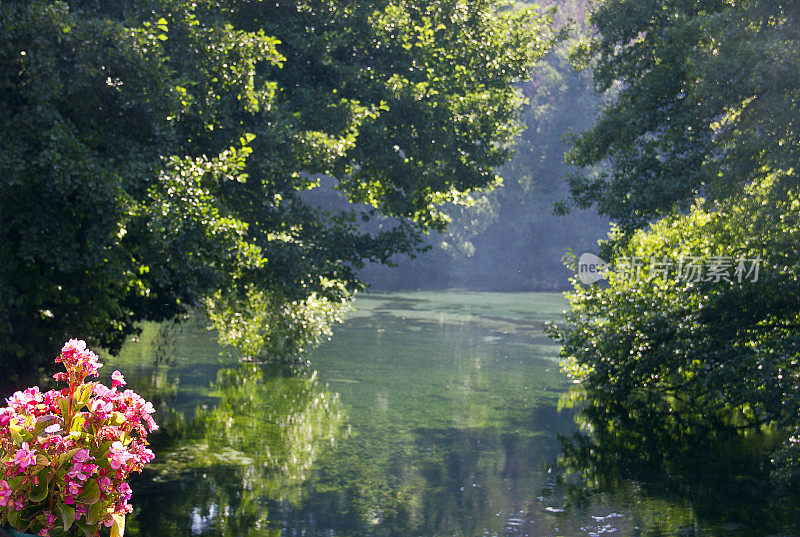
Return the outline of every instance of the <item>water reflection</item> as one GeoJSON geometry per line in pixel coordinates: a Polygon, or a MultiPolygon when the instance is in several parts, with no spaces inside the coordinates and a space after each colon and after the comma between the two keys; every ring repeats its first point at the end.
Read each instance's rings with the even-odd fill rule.
{"type": "MultiPolygon", "coordinates": [[[[770,476],[770,455],[781,440],[780,432],[752,431],[748,434],[703,430],[656,412],[648,412],[639,404],[628,409],[623,401],[609,401],[593,391],[593,397],[587,397],[578,416],[582,431],[563,439],[559,493],[567,511],[578,512],[604,501],[625,506],[635,523],[637,534],[645,536],[689,535],[724,536],[796,535],[800,527],[800,498],[796,492],[776,487],[770,476]]],[[[617,522],[612,521],[606,527],[609,531],[618,532],[617,522]]]]}
{"type": "Polygon", "coordinates": [[[243,365],[232,368],[221,363],[211,335],[189,330],[171,336],[175,356],[154,361],[153,350],[164,349],[164,338],[153,325],[115,361],[138,390],[159,403],[160,434],[157,438],[155,465],[134,484],[136,512],[129,525],[130,535],[164,536],[333,535],[524,535],[526,512],[541,514],[557,525],[557,517],[536,497],[559,448],[555,433],[572,429],[570,414],[558,415],[554,406],[565,381],[550,358],[556,354],[542,333],[540,319],[505,318],[496,308],[488,320],[459,308],[454,314],[446,301],[436,304],[441,310],[412,309],[417,300],[388,300],[366,315],[353,317],[329,344],[311,357],[321,382],[313,371],[272,366],[243,365]]]}
{"type": "Polygon", "coordinates": [[[535,536],[592,537],[606,535],[688,536],[693,535],[767,535],[794,530],[789,521],[800,519],[792,500],[768,495],[755,477],[744,472],[754,451],[731,449],[732,458],[722,458],[717,439],[637,419],[608,426],[609,407],[583,406],[583,417],[593,417],[594,436],[575,436],[574,411],[556,409],[567,384],[554,359],[558,351],[542,334],[540,321],[557,316],[561,306],[552,296],[526,295],[500,298],[452,295],[442,293],[416,297],[386,297],[360,303],[365,306],[311,357],[315,370],[253,365],[231,366],[235,361],[221,357],[211,334],[188,330],[175,336],[173,357],[153,365],[152,349],[159,348],[157,333],[145,330],[140,340],[105,369],[121,368],[135,390],[158,402],[161,430],[156,438],[157,463],[134,484],[136,511],[129,524],[129,535],[156,537],[293,537],[352,537],[535,536]],[[562,446],[558,435],[573,439],[562,446]]]}
{"type": "Polygon", "coordinates": [[[343,410],[338,397],[320,385],[314,372],[278,366],[243,364],[237,367],[219,369],[210,395],[219,397],[213,407],[199,406],[191,417],[174,409],[162,418],[164,430],[155,448],[160,457],[134,485],[137,511],[129,533],[151,536],[208,535],[232,537],[279,535],[280,529],[269,516],[273,505],[299,503],[303,496],[303,484],[321,446],[330,445],[343,434],[343,410]]]}
{"type": "Polygon", "coordinates": [[[422,535],[505,535],[504,527],[522,510],[545,510],[536,497],[543,475],[542,456],[551,452],[548,438],[520,438],[490,429],[448,431],[419,429],[406,438],[398,437],[392,446],[386,444],[393,441],[380,431],[368,431],[344,441],[336,456],[320,458],[314,491],[299,509],[290,508],[285,511],[289,528],[302,535],[362,535],[389,536],[422,535]]]}
{"type": "MultiPolygon", "coordinates": [[[[540,498],[542,484],[547,481],[547,468],[555,459],[559,448],[556,433],[574,430],[570,412],[556,413],[557,395],[566,384],[557,367],[539,347],[543,342],[540,323],[509,319],[495,310],[490,320],[470,312],[468,308],[449,307],[446,301],[426,305],[407,299],[372,303],[367,314],[350,320],[323,349],[312,357],[314,365],[346,402],[353,433],[319,457],[305,502],[287,508],[279,515],[286,524],[286,535],[334,535],[391,537],[461,535],[525,535],[533,528],[550,528],[555,536],[561,521],[540,498]]],[[[535,311],[537,303],[527,305],[535,311]]]]}

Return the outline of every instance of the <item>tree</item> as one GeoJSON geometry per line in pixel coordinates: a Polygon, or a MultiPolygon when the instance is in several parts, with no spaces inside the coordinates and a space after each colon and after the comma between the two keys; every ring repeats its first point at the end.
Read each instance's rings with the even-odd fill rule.
{"type": "Polygon", "coordinates": [[[598,34],[579,51],[593,63],[597,88],[610,96],[594,127],[574,139],[571,160],[585,169],[571,178],[572,200],[579,206],[595,205],[620,225],[603,247],[602,254],[613,266],[607,286],[584,288],[576,283],[566,323],[553,331],[564,344],[567,371],[584,389],[589,427],[603,435],[624,435],[645,423],[652,430],[664,431],[664,438],[697,438],[734,432],[751,435],[772,431],[785,441],[775,461],[784,465],[776,470],[791,481],[798,479],[798,436],[786,433],[800,426],[800,356],[798,224],[798,150],[800,47],[797,2],[742,1],[605,2],[591,15],[598,34]],[[725,258],[759,263],[759,279],[735,277],[738,264],[727,267],[728,276],[720,278],[705,272],[699,280],[676,269],[689,261],[708,269],[725,258]],[[638,258],[642,266],[638,277],[631,277],[630,260],[638,258]],[[668,275],[658,271],[663,261],[674,265],[668,275]]]}
{"type": "Polygon", "coordinates": [[[0,132],[4,140],[0,186],[0,347],[5,365],[21,368],[47,359],[67,335],[78,335],[115,351],[140,321],[169,319],[193,309],[207,312],[225,340],[244,345],[247,354],[296,351],[323,331],[359,284],[354,272],[366,261],[387,262],[393,253],[414,251],[423,232],[446,225],[436,205],[497,180],[492,169],[508,159],[520,98],[512,86],[548,47],[547,17],[530,10],[512,10],[493,0],[359,3],[319,1],[283,2],[149,0],[115,1],[4,1],[0,7],[0,132]],[[303,204],[299,191],[314,188],[322,174],[330,175],[349,200],[367,205],[328,213],[303,204]],[[372,234],[358,230],[356,222],[378,214],[397,217],[396,226],[372,234]]]}
{"type": "MultiPolygon", "coordinates": [[[[616,266],[608,274],[608,284],[587,287],[577,282],[568,297],[571,307],[564,323],[552,331],[563,344],[564,369],[579,385],[580,399],[588,403],[583,411],[584,424],[595,440],[632,446],[651,454],[653,459],[682,451],[675,445],[694,448],[700,445],[729,445],[733,434],[761,438],[760,447],[779,451],[774,475],[782,482],[796,481],[797,435],[786,433],[800,426],[800,336],[798,332],[796,278],[799,262],[796,252],[786,255],[798,239],[797,215],[790,215],[784,220],[791,230],[775,228],[767,235],[751,217],[765,199],[752,190],[743,200],[727,203],[724,210],[708,211],[696,206],[686,215],[675,214],[629,236],[623,243],[618,229],[611,256],[616,266]]],[[[777,209],[786,209],[799,201],[794,196],[777,209]]]]}
{"type": "Polygon", "coordinates": [[[452,220],[445,233],[430,236],[431,251],[412,260],[401,261],[402,271],[396,271],[377,265],[364,272],[364,279],[381,288],[449,287],[511,291],[562,288],[568,277],[561,260],[567,248],[580,251],[591,249],[608,230],[607,221],[591,211],[574,211],[566,218],[554,214],[554,206],[567,195],[566,175],[572,170],[564,164],[564,153],[568,148],[566,133],[589,128],[600,99],[594,93],[590,72],[574,70],[569,57],[570,46],[586,33],[586,0],[561,0],[544,3],[555,8],[554,26],[561,30],[562,38],[534,68],[521,86],[527,101],[519,118],[524,129],[515,140],[513,159],[497,170],[503,181],[503,186],[476,194],[468,205],[453,205],[445,209],[452,220]]]}
{"type": "Polygon", "coordinates": [[[787,175],[775,187],[785,192],[796,182],[797,120],[800,110],[796,97],[800,72],[798,2],[704,0],[700,2],[668,1],[654,2],[603,2],[590,17],[598,35],[578,49],[576,57],[593,66],[596,89],[612,96],[593,127],[575,138],[570,162],[588,170],[574,175],[570,184],[574,201],[580,206],[597,205],[600,213],[610,217],[626,230],[634,229],[677,209],[685,211],[701,196],[708,202],[740,195],[743,189],[781,170],[787,175]],[[592,173],[593,166],[611,164],[601,172],[592,173]]]}

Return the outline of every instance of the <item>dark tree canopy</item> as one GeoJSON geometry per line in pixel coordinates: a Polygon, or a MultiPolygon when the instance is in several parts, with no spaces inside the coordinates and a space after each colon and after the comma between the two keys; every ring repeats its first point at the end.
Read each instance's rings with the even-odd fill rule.
{"type": "Polygon", "coordinates": [[[337,308],[359,285],[354,272],[366,261],[387,262],[395,252],[413,252],[423,231],[446,224],[436,205],[496,181],[493,169],[507,160],[520,98],[513,87],[548,46],[547,18],[530,10],[513,10],[493,0],[356,3],[210,0],[24,1],[0,3],[0,166],[0,339],[5,364],[47,360],[63,338],[74,334],[116,350],[139,321],[170,319],[192,308],[205,310],[227,340],[244,344],[248,352],[296,350],[334,319],[337,308]],[[338,189],[364,209],[324,211],[304,205],[298,193],[314,187],[320,175],[334,176],[338,189]],[[372,233],[361,232],[356,223],[375,214],[397,217],[397,225],[372,233]]]}

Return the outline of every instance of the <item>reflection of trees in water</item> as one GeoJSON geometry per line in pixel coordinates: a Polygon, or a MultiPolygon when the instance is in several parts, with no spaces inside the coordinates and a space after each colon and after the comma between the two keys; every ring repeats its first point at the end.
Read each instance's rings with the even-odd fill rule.
{"type": "Polygon", "coordinates": [[[219,370],[214,387],[219,396],[219,403],[212,408],[197,408],[193,417],[187,417],[175,411],[164,417],[157,460],[136,486],[137,515],[131,525],[130,533],[149,536],[214,535],[236,537],[278,535],[281,530],[268,525],[268,506],[269,502],[296,503],[302,499],[302,486],[321,446],[333,442],[340,434],[344,415],[338,396],[320,386],[315,373],[282,367],[243,364],[238,367],[219,370]]]}
{"type": "Polygon", "coordinates": [[[546,462],[553,455],[556,442],[553,436],[537,434],[525,436],[490,427],[459,429],[407,429],[397,425],[389,431],[364,427],[338,445],[336,451],[320,458],[317,463],[312,494],[296,509],[287,510],[283,517],[288,526],[300,535],[340,535],[388,537],[456,535],[515,535],[513,518],[523,509],[535,504],[541,513],[545,508],[537,500],[546,462]]]}
{"type": "Polygon", "coordinates": [[[590,398],[583,392],[583,406],[577,417],[583,431],[563,440],[559,493],[568,510],[580,510],[605,498],[616,504],[628,506],[641,535],[694,535],[700,526],[704,535],[738,535],[767,534],[798,526],[800,519],[800,505],[797,494],[775,487],[770,480],[770,454],[783,438],[781,434],[761,430],[748,432],[698,429],[694,424],[702,420],[675,420],[656,410],[650,413],[640,400],[628,405],[618,400],[605,400],[599,391],[593,391],[590,398]]]}

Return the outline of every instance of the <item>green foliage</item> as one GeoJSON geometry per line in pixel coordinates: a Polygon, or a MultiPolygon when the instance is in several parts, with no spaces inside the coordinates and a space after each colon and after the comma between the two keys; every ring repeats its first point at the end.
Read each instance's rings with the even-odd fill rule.
{"type": "Polygon", "coordinates": [[[236,345],[245,357],[295,356],[304,352],[304,348],[313,347],[321,343],[323,337],[332,335],[331,325],[342,320],[342,314],[347,306],[343,303],[330,300],[315,293],[303,300],[288,301],[280,291],[268,292],[250,287],[246,291],[245,310],[239,297],[232,300],[222,290],[206,299],[206,309],[214,326],[218,327],[220,343],[228,345],[236,345]]]}
{"type": "Polygon", "coordinates": [[[359,3],[318,1],[274,4],[266,2],[156,0],[107,2],[37,0],[3,2],[0,8],[0,133],[4,140],[0,186],[0,337],[5,366],[43,362],[68,335],[79,335],[115,351],[141,320],[168,320],[193,308],[208,309],[227,341],[241,343],[252,353],[302,348],[301,338],[315,337],[360,284],[355,274],[365,261],[386,262],[395,252],[413,252],[423,231],[445,225],[436,205],[496,181],[492,169],[507,160],[520,99],[513,87],[548,46],[547,18],[531,10],[511,10],[494,0],[359,3]],[[329,174],[350,201],[367,203],[380,213],[400,219],[396,225],[369,234],[356,228],[357,209],[328,212],[305,206],[298,193],[316,186],[319,174],[329,174]],[[312,319],[302,328],[292,324],[310,315],[312,319]],[[278,346],[275,337],[299,338],[278,346]],[[236,326],[243,318],[252,320],[249,327],[236,326]]]}
{"type": "MultiPolygon", "coordinates": [[[[564,344],[567,372],[581,385],[588,404],[584,413],[595,435],[623,436],[644,426],[664,432],[663,438],[699,439],[736,432],[750,436],[777,430],[783,435],[800,424],[800,333],[797,277],[800,271],[796,245],[798,238],[798,143],[800,48],[797,1],[778,4],[766,1],[644,2],[626,0],[600,3],[590,17],[598,33],[577,47],[575,58],[593,67],[596,87],[608,97],[595,126],[574,139],[570,162],[585,169],[570,178],[572,201],[584,207],[594,204],[620,226],[604,245],[602,255],[618,266],[624,257],[637,256],[648,264],[666,257],[676,263],[694,256],[707,265],[716,255],[762,259],[758,282],[708,278],[694,282],[676,277],[656,277],[645,268],[642,279],[627,279],[613,272],[607,286],[576,288],[570,297],[573,310],[555,334],[564,344]]],[[[796,442],[794,435],[774,457],[777,476],[789,482],[798,480],[796,442]]]]}
{"type": "Polygon", "coordinates": [[[569,298],[572,309],[554,333],[564,344],[565,371],[582,386],[582,396],[590,403],[584,412],[593,431],[605,434],[625,434],[618,431],[639,430],[642,423],[658,422],[666,439],[678,437],[705,438],[719,434],[764,432],[767,425],[796,427],[800,413],[800,345],[796,275],[800,269],[800,257],[788,247],[799,239],[796,213],[781,211],[799,203],[796,196],[777,207],[782,225],[765,226],[763,219],[754,219],[771,187],[751,188],[746,196],[711,213],[696,205],[688,215],[673,215],[633,234],[623,244],[618,236],[612,238],[611,257],[619,263],[625,258],[644,260],[638,278],[631,277],[631,271],[610,271],[608,285],[584,287],[577,283],[569,298]],[[698,282],[672,271],[667,278],[653,271],[652,262],[690,260],[709,265],[718,255],[762,259],[757,279],[731,277],[728,281],[705,277],[698,282]]]}
{"type": "Polygon", "coordinates": [[[577,48],[576,59],[593,66],[596,88],[610,96],[594,127],[575,138],[570,162],[581,167],[610,164],[602,173],[576,173],[571,180],[572,196],[579,206],[594,204],[628,231],[675,209],[687,209],[700,194],[709,202],[740,194],[747,185],[763,180],[778,169],[788,172],[781,187],[784,192],[797,182],[796,176],[800,78],[800,30],[796,17],[799,7],[796,1],[777,3],[759,0],[732,2],[719,0],[646,2],[626,0],[600,3],[590,18],[598,34],[577,48]]]}
{"type": "Polygon", "coordinates": [[[431,236],[431,251],[415,259],[401,262],[402,272],[371,266],[363,277],[380,288],[461,287],[472,289],[507,290],[553,289],[564,285],[567,276],[561,261],[567,247],[579,252],[589,250],[608,230],[607,222],[592,211],[574,211],[566,218],[554,214],[554,206],[568,194],[565,178],[571,170],[564,162],[564,154],[568,147],[564,135],[589,128],[599,101],[593,90],[590,72],[574,70],[569,57],[570,46],[586,34],[586,0],[561,0],[543,3],[556,10],[553,16],[560,40],[532,70],[520,87],[526,100],[520,117],[521,131],[514,141],[514,155],[508,163],[497,169],[503,185],[471,195],[460,203],[450,203],[443,209],[451,221],[445,234],[431,236]]]}
{"type": "Polygon", "coordinates": [[[792,527],[799,514],[797,493],[771,487],[768,454],[776,439],[767,437],[760,441],[735,436],[702,438],[681,436],[669,436],[658,421],[643,420],[635,429],[596,430],[591,434],[577,434],[563,442],[564,446],[559,465],[558,482],[563,482],[566,511],[581,512],[598,497],[613,497],[616,505],[624,505],[633,511],[635,520],[643,535],[680,535],[687,532],[687,527],[701,527],[703,536],[730,536],[732,526],[743,529],[732,534],[745,535],[757,527],[759,532],[782,534],[792,527]]]}

